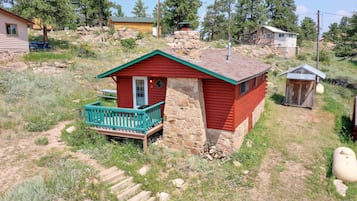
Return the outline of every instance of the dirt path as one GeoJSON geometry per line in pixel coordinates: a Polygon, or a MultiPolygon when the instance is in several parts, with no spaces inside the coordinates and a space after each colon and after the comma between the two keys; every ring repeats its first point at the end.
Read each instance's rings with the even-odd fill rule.
{"type": "Polygon", "coordinates": [[[98,171],[105,168],[96,163],[96,161],[92,159],[87,155],[80,152],[71,152],[66,144],[60,140],[61,132],[66,126],[72,122],[66,121],[58,124],[53,128],[47,131],[40,133],[33,133],[27,136],[22,136],[20,139],[15,137],[9,137],[4,133],[0,134],[0,139],[2,143],[0,143],[0,193],[4,192],[14,185],[21,183],[25,180],[34,176],[45,170],[45,168],[40,167],[35,164],[35,161],[46,155],[52,151],[61,151],[68,152],[72,156],[85,163],[95,167],[98,171]],[[49,142],[48,145],[43,146],[35,144],[35,139],[40,136],[44,136],[47,137],[49,142]]]}
{"type": "Polygon", "coordinates": [[[325,169],[325,160],[323,154],[323,148],[330,147],[335,148],[338,141],[337,137],[334,133],[334,116],[318,109],[312,110],[294,107],[288,107],[280,105],[272,104],[272,108],[271,116],[266,122],[266,127],[270,132],[272,140],[271,146],[268,150],[263,160],[256,178],[254,182],[254,186],[249,193],[251,200],[311,200],[317,198],[320,200],[331,200],[331,198],[326,190],[325,169]]]}

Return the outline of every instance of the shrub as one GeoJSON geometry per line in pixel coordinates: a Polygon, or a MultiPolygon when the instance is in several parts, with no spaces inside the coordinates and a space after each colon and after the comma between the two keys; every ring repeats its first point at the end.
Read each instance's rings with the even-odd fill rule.
{"type": "Polygon", "coordinates": [[[136,48],[137,44],[136,45],[136,40],[134,38],[130,38],[128,39],[124,39],[120,41],[121,45],[127,50],[131,50],[136,48]]]}
{"type": "Polygon", "coordinates": [[[77,52],[78,50],[77,55],[79,57],[88,58],[92,57],[96,57],[96,55],[94,51],[92,51],[90,46],[88,45],[90,44],[85,43],[83,44],[81,44],[78,49],[77,52]]]}
{"type": "Polygon", "coordinates": [[[307,55],[305,54],[298,54],[296,58],[301,61],[306,61],[307,59],[307,55]]]}
{"type": "Polygon", "coordinates": [[[48,145],[49,141],[48,143],[48,138],[46,137],[39,137],[35,139],[35,144],[38,145],[48,145]]]}
{"type": "Polygon", "coordinates": [[[144,34],[141,32],[139,32],[137,36],[137,40],[140,40],[144,38],[144,34]]]}

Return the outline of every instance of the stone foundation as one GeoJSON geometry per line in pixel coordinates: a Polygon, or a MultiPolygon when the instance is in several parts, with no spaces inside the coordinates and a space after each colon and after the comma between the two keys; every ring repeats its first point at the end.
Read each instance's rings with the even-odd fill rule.
{"type": "MultiPolygon", "coordinates": [[[[212,145],[214,145],[225,153],[230,154],[240,149],[241,146],[244,140],[245,135],[249,132],[249,119],[247,118],[239,125],[238,125],[234,132],[223,130],[212,129],[208,128],[207,131],[207,142],[212,145]]],[[[265,99],[263,99],[256,107],[253,112],[252,115],[252,126],[256,125],[255,124],[259,119],[264,110],[265,99]]]]}
{"type": "Polygon", "coordinates": [[[206,130],[205,115],[202,82],[200,79],[178,78],[167,78],[167,89],[166,94],[163,133],[163,143],[170,148],[189,151],[194,154],[198,154],[202,150],[204,145],[206,142],[206,130]]]}

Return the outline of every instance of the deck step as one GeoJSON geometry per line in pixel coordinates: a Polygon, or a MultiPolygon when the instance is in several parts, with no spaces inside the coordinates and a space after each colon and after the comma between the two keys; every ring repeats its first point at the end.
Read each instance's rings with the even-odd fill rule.
{"type": "Polygon", "coordinates": [[[141,192],[129,199],[128,201],[147,201],[150,197],[151,196],[151,192],[149,191],[141,191],[141,192]]]}
{"type": "Polygon", "coordinates": [[[110,187],[110,190],[113,192],[120,192],[127,188],[132,184],[132,186],[136,184],[133,183],[133,177],[129,177],[124,179],[123,180],[116,184],[110,187]]]}
{"type": "Polygon", "coordinates": [[[139,192],[140,188],[141,188],[142,184],[138,184],[134,185],[134,186],[127,189],[121,193],[117,196],[118,200],[127,200],[129,198],[133,196],[138,192],[139,192]]]}
{"type": "Polygon", "coordinates": [[[100,172],[99,175],[101,178],[102,178],[111,173],[119,169],[115,166],[114,166],[112,167],[111,167],[100,172]]]}
{"type": "Polygon", "coordinates": [[[110,174],[109,174],[102,178],[102,181],[106,183],[113,184],[111,183],[119,181],[124,178],[124,171],[120,170],[116,170],[118,171],[113,172],[110,174]]]}

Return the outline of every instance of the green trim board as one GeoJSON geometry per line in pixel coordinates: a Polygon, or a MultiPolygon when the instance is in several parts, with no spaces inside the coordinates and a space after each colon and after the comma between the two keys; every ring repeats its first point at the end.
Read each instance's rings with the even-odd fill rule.
{"type": "Polygon", "coordinates": [[[156,55],[160,55],[192,68],[199,71],[217,78],[234,85],[237,85],[239,82],[236,80],[227,77],[217,73],[209,70],[205,68],[194,64],[180,58],[174,56],[162,51],[157,49],[147,54],[142,56],[122,65],[117,67],[98,75],[99,76],[95,77],[100,79],[103,78],[108,77],[112,74],[119,71],[131,66],[156,55]]]}

